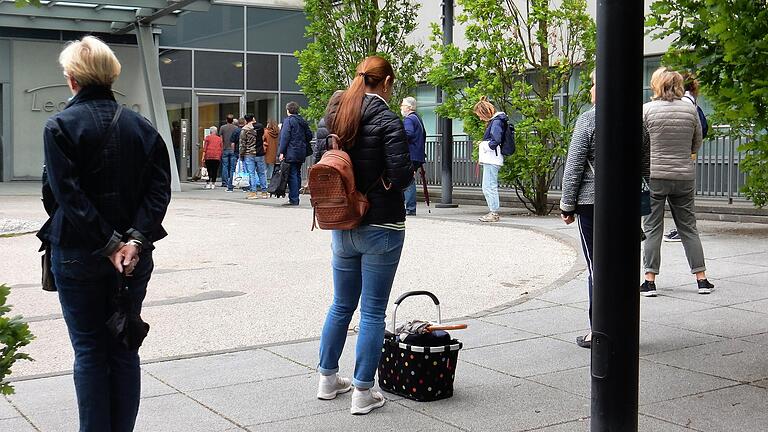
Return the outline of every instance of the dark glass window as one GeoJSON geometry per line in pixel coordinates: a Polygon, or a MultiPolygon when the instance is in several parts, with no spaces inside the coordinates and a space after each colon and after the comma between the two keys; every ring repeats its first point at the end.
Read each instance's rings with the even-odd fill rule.
{"type": "MultiPolygon", "coordinates": [[[[302,109],[308,107],[308,100],[306,96],[302,94],[281,94],[281,102],[279,108],[280,117],[282,118],[286,116],[286,105],[292,101],[298,103],[301,109],[302,109]]],[[[302,111],[300,110],[300,115],[302,111]]]]}
{"type": "Polygon", "coordinates": [[[195,87],[202,88],[244,89],[244,63],[243,54],[239,53],[200,51],[196,51],[194,64],[195,80],[195,87]]]}
{"type": "Polygon", "coordinates": [[[304,49],[310,41],[304,37],[306,27],[308,23],[302,10],[284,10],[247,7],[247,42],[249,51],[289,53],[304,49]]]}
{"type": "Polygon", "coordinates": [[[176,25],[161,25],[160,46],[185,47],[243,50],[244,36],[244,10],[242,6],[212,5],[208,12],[191,12],[181,15],[178,19],[176,25]]]}
{"type": "Polygon", "coordinates": [[[257,121],[266,126],[267,121],[270,119],[274,119],[279,123],[281,120],[278,115],[277,98],[277,94],[269,93],[255,93],[249,92],[247,95],[246,108],[246,112],[253,115],[257,121]]]}
{"type": "Polygon", "coordinates": [[[300,86],[296,83],[299,73],[299,67],[298,58],[291,56],[281,56],[281,91],[301,91],[300,86]]]}
{"type": "Polygon", "coordinates": [[[162,84],[169,87],[192,87],[192,52],[187,50],[161,50],[159,56],[159,66],[162,84]]]}
{"type": "MultiPolygon", "coordinates": [[[[164,90],[164,94],[168,118],[171,128],[171,137],[177,164],[178,167],[181,151],[182,118],[187,120],[187,132],[191,137],[192,95],[191,91],[185,90],[164,90]]],[[[191,176],[191,167],[186,167],[186,172],[181,173],[182,179],[186,179],[191,176]]],[[[191,148],[188,138],[187,147],[187,153],[191,153],[191,148]]]]}
{"type": "Polygon", "coordinates": [[[54,40],[61,40],[61,32],[57,30],[51,30],[28,28],[6,27],[0,27],[0,37],[23,38],[54,40]]]}
{"type": "Polygon", "coordinates": [[[265,90],[274,91],[278,90],[278,56],[274,55],[252,54],[248,54],[247,59],[248,63],[247,68],[247,85],[249,90],[265,90]]]}

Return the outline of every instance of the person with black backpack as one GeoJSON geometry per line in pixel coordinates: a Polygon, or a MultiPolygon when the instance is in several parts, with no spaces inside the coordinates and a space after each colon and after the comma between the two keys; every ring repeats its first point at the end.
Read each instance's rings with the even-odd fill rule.
{"type": "MultiPolygon", "coordinates": [[[[325,116],[328,130],[318,130],[318,137],[332,137],[334,150],[327,151],[319,164],[321,168],[326,158],[335,158],[333,152],[344,152],[352,165],[356,196],[363,195],[369,206],[352,229],[333,229],[332,235],[334,297],[321,334],[318,370],[321,374],[317,395],[318,399],[329,400],[354,388],[350,410],[351,414],[365,414],[384,405],[385,399],[380,393],[371,390],[382,351],[385,326],[385,313],[405,239],[405,213],[403,191],[412,178],[411,164],[406,136],[402,121],[389,107],[387,102],[392,94],[395,75],[390,63],[381,57],[371,56],[358,65],[356,76],[350,87],[339,96],[332,99],[325,116]],[[339,377],[339,359],[344,348],[350,322],[359,304],[361,313],[353,379],[339,377]]],[[[312,186],[312,199],[317,203],[319,190],[312,186]]]]}
{"type": "Polygon", "coordinates": [[[514,127],[505,113],[497,111],[495,106],[484,97],[474,106],[474,113],[487,125],[480,146],[479,161],[483,168],[482,190],[489,208],[489,213],[479,218],[480,222],[497,222],[501,219],[498,213],[500,206],[498,190],[498,177],[499,171],[504,162],[504,157],[513,154],[515,150],[514,139],[514,127]]]}
{"type": "Polygon", "coordinates": [[[403,117],[404,126],[408,140],[411,163],[414,177],[404,192],[406,211],[406,215],[415,215],[417,206],[415,173],[422,167],[425,162],[426,156],[425,152],[426,136],[425,128],[422,120],[416,112],[416,99],[410,96],[403,99],[400,106],[401,113],[403,117]]]}

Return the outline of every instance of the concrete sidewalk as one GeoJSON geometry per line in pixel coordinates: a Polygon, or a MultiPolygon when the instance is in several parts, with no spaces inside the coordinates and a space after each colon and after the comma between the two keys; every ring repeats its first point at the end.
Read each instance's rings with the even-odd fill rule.
{"type": "MultiPolygon", "coordinates": [[[[137,426],[138,431],[317,431],[340,430],[383,431],[589,431],[590,394],[589,351],[575,346],[574,339],[588,330],[585,274],[581,270],[547,289],[521,298],[520,302],[458,321],[469,323],[468,330],[453,333],[465,343],[457,366],[454,398],[424,404],[388,395],[385,407],[363,417],[349,415],[349,393],[329,402],[315,399],[318,343],[316,339],[273,344],[249,349],[161,361],[143,365],[143,398],[137,426]]],[[[641,298],[640,379],[640,431],[768,431],[768,293],[768,226],[704,221],[700,223],[710,279],[717,286],[711,295],[698,295],[679,243],[664,243],[662,273],[658,279],[659,298],[641,298]]],[[[72,431],[77,429],[77,414],[71,374],[15,382],[17,394],[0,401],[0,431],[72,431]]],[[[558,219],[506,215],[501,226],[525,227],[576,241],[577,229],[564,226],[558,219]]],[[[474,223],[483,208],[464,207],[453,212],[418,217],[474,223]]],[[[352,374],[355,336],[350,335],[341,364],[342,374],[352,374]]]]}

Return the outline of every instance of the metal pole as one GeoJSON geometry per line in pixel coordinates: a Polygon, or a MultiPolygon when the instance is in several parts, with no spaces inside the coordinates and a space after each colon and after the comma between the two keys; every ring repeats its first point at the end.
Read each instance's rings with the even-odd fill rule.
{"type": "MultiPolygon", "coordinates": [[[[441,154],[442,158],[441,163],[442,168],[441,187],[441,202],[436,204],[435,207],[440,208],[455,208],[459,206],[452,203],[453,179],[453,142],[452,119],[443,116],[440,121],[442,133],[441,138],[441,154]]],[[[442,5],[443,15],[442,19],[443,29],[443,42],[445,46],[453,44],[454,8],[454,4],[453,0],[443,0],[442,5]]],[[[447,94],[444,90],[440,89],[439,98],[440,103],[446,102],[447,94]]]]}
{"type": "Polygon", "coordinates": [[[597,10],[597,52],[596,173],[594,249],[594,280],[593,311],[591,432],[638,432],[639,293],[638,282],[640,255],[640,172],[642,133],[642,91],[644,20],[643,1],[599,0],[597,10]]]}
{"type": "Polygon", "coordinates": [[[165,142],[171,163],[171,191],[181,191],[178,168],[176,164],[166,106],[160,77],[158,51],[154,39],[151,25],[136,25],[136,32],[145,84],[150,119],[165,142]]]}

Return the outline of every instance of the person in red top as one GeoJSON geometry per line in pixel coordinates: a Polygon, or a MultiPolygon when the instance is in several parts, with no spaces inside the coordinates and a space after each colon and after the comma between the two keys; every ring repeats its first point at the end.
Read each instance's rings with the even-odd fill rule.
{"type": "Polygon", "coordinates": [[[223,142],[221,137],[217,133],[217,129],[215,126],[211,126],[209,135],[205,137],[203,147],[203,159],[202,161],[208,171],[209,179],[205,187],[207,189],[214,189],[222,155],[223,149],[223,142]]]}

